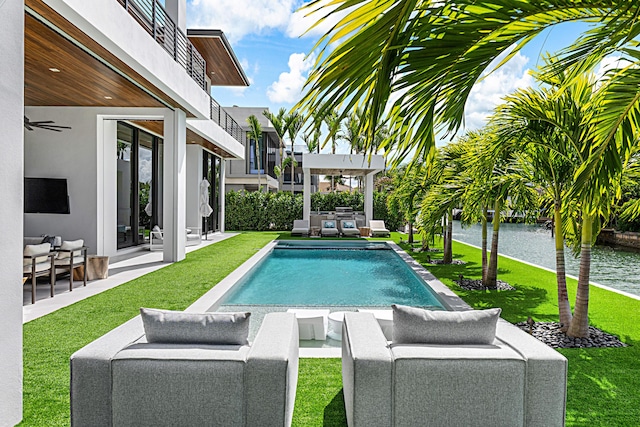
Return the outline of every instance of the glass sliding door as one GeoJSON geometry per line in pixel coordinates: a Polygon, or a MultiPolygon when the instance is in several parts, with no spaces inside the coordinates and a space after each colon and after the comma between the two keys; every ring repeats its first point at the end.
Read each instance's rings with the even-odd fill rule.
{"type": "Polygon", "coordinates": [[[203,217],[202,226],[203,233],[214,232],[220,230],[220,185],[221,159],[209,152],[203,150],[203,179],[206,179],[210,185],[208,189],[208,203],[213,211],[208,217],[203,217]]]}
{"type": "Polygon", "coordinates": [[[118,206],[117,223],[117,249],[148,243],[150,230],[157,224],[161,227],[161,185],[161,163],[162,159],[161,150],[162,146],[161,139],[151,134],[122,122],[118,122],[117,199],[118,206]]]}

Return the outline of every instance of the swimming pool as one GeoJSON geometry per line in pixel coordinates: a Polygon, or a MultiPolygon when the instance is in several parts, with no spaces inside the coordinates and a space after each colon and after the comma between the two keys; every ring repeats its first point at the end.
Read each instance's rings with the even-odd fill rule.
{"type": "Polygon", "coordinates": [[[437,309],[445,309],[443,304],[433,290],[384,242],[350,241],[281,241],[234,286],[234,291],[220,304],[228,306],[321,306],[344,307],[388,307],[394,303],[437,309]]]}

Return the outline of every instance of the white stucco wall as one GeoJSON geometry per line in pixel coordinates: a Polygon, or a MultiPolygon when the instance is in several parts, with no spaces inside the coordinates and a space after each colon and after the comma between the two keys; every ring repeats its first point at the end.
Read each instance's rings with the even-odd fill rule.
{"type": "Polygon", "coordinates": [[[22,245],[23,177],[23,129],[24,45],[24,1],[0,1],[0,104],[0,201],[0,235],[4,238],[0,248],[0,318],[2,325],[2,332],[0,336],[0,426],[13,426],[22,419],[22,287],[20,286],[22,273],[22,245]]]}

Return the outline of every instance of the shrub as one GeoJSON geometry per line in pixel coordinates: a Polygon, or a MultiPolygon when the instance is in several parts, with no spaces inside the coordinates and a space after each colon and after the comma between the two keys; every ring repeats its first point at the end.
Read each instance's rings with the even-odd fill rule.
{"type": "MultiPolygon", "coordinates": [[[[259,192],[231,191],[226,194],[225,220],[227,230],[253,230],[257,231],[276,230],[291,230],[294,220],[303,218],[303,198],[301,194],[293,195],[288,192],[267,193],[259,192]]],[[[364,211],[364,198],[363,194],[356,192],[327,193],[326,194],[316,193],[311,194],[311,211],[331,211],[340,206],[352,207],[356,211],[364,211]]],[[[387,193],[374,192],[374,218],[384,220],[388,229],[396,230],[402,222],[400,218],[388,211],[386,203],[387,193]]]]}

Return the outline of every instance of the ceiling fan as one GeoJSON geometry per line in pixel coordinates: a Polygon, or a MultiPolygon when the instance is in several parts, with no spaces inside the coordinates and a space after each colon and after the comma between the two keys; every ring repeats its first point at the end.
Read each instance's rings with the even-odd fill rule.
{"type": "Polygon", "coordinates": [[[27,130],[32,131],[37,128],[59,132],[63,129],[72,129],[68,126],[55,125],[53,121],[37,121],[31,122],[28,117],[24,116],[24,126],[27,130]]]}

